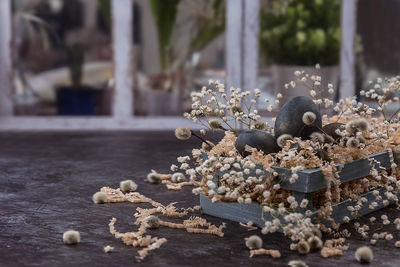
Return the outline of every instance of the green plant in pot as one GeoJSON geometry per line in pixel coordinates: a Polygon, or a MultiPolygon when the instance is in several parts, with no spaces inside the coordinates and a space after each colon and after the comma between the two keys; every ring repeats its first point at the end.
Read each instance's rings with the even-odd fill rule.
{"type": "MultiPolygon", "coordinates": [[[[341,35],[340,24],[340,0],[289,0],[285,1],[272,1],[271,7],[261,12],[261,18],[260,45],[261,52],[265,57],[266,61],[273,64],[272,71],[276,93],[281,93],[283,96],[282,104],[288,99],[294,96],[301,95],[308,95],[310,91],[306,88],[286,89],[284,87],[285,82],[292,80],[297,80],[293,73],[297,70],[305,70],[305,72],[322,76],[325,80],[321,82],[321,88],[327,88],[328,82],[333,84],[335,89],[336,87],[339,73],[338,68],[340,49],[340,39],[341,35]],[[315,64],[321,64],[321,69],[315,71],[315,64]]],[[[323,93],[327,96],[327,92],[323,93]]]]}
{"type": "Polygon", "coordinates": [[[69,74],[71,82],[71,86],[61,86],[57,87],[57,106],[59,115],[95,115],[99,96],[98,98],[99,91],[87,85],[82,84],[84,58],[85,47],[81,44],[73,44],[66,48],[68,59],[68,64],[69,74]]]}
{"type": "Polygon", "coordinates": [[[182,113],[182,104],[185,93],[185,88],[188,88],[193,74],[194,65],[192,59],[193,55],[201,51],[211,42],[223,32],[225,27],[225,8],[224,1],[220,0],[216,0],[204,2],[201,1],[197,2],[198,8],[190,11],[190,16],[188,20],[179,16],[185,16],[178,10],[184,10],[185,4],[195,5],[195,3],[188,0],[149,0],[151,10],[157,30],[159,51],[161,68],[161,73],[149,76],[149,86],[152,90],[146,91],[146,107],[148,115],[177,115],[182,113]],[[186,45],[176,47],[176,39],[182,38],[184,35],[186,45]],[[193,24],[189,33],[187,30],[187,23],[193,24]],[[202,7],[206,7],[209,11],[206,16],[202,7]]]}

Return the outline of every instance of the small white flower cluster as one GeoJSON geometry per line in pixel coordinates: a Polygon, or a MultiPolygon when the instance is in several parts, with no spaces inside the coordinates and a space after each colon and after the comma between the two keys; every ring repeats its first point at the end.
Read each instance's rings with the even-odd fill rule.
{"type": "Polygon", "coordinates": [[[250,129],[256,128],[261,129],[270,129],[271,127],[265,123],[260,121],[260,116],[257,109],[255,107],[261,95],[261,91],[256,88],[253,92],[247,91],[243,91],[239,88],[231,88],[227,91],[223,84],[216,81],[210,81],[209,84],[215,86],[215,90],[205,87],[204,86],[200,92],[191,92],[192,104],[192,109],[190,113],[184,113],[184,117],[188,118],[197,123],[201,124],[205,127],[214,130],[229,130],[236,133],[238,128],[238,124],[242,124],[250,129]],[[211,119],[212,117],[216,117],[216,119],[211,119]]]}
{"type": "Polygon", "coordinates": [[[370,89],[365,91],[365,90],[360,91],[360,95],[368,99],[376,101],[378,106],[377,111],[380,112],[386,121],[391,122],[399,114],[400,108],[393,113],[391,117],[388,117],[388,114],[386,114],[387,106],[392,103],[399,102],[400,86],[400,76],[395,76],[397,77],[383,79],[378,77],[375,84],[371,81],[368,83],[373,87],[370,89]]]}
{"type": "MultiPolygon", "coordinates": [[[[299,84],[304,86],[310,90],[310,95],[313,99],[316,104],[320,106],[324,103],[325,109],[330,107],[335,103],[330,99],[324,96],[323,89],[321,86],[322,77],[318,75],[314,75],[307,73],[303,70],[298,70],[293,73],[298,79],[285,84],[285,89],[294,88],[299,84]]],[[[328,83],[327,93],[332,96],[335,92],[334,87],[332,83],[328,83]]],[[[319,64],[317,64],[315,69],[319,69],[319,64]]]]}

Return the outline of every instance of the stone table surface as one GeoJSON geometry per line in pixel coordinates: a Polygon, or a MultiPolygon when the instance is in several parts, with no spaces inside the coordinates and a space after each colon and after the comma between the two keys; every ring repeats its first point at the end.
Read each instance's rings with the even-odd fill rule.
{"type": "MultiPolygon", "coordinates": [[[[161,172],[168,172],[171,164],[176,162],[176,156],[190,154],[191,148],[201,144],[195,139],[184,141],[176,140],[172,131],[164,132],[48,132],[0,133],[0,266],[133,266],[138,264],[135,260],[138,248],[126,246],[110,234],[108,228],[109,219],[117,217],[116,229],[122,232],[135,230],[133,215],[137,207],[149,207],[144,204],[121,203],[98,205],[92,203],[91,196],[103,186],[117,187],[122,179],[133,179],[139,186],[139,192],[164,204],[178,201],[177,207],[190,207],[199,204],[199,198],[191,193],[191,188],[187,187],[177,192],[169,191],[162,185],[153,185],[143,181],[151,168],[161,172]],[[72,228],[81,232],[81,243],[75,246],[64,245],[62,241],[63,232],[72,228]],[[107,254],[102,249],[107,245],[115,247],[114,252],[107,254]]],[[[249,232],[237,223],[228,222],[224,238],[207,235],[193,234],[177,229],[161,228],[150,232],[153,236],[165,237],[169,240],[160,249],[150,252],[148,257],[139,264],[145,266],[284,266],[291,260],[300,259],[312,266],[359,266],[354,257],[354,251],[361,245],[369,244],[352,230],[353,235],[348,241],[350,246],[343,256],[324,259],[316,252],[303,256],[289,250],[289,240],[279,233],[263,236],[264,248],[280,249],[282,255],[280,259],[273,260],[268,256],[257,256],[251,259],[242,239],[252,234],[261,234],[259,230],[249,232]]],[[[383,228],[394,233],[393,241],[379,241],[373,249],[375,258],[371,266],[400,266],[400,248],[394,247],[394,241],[400,238],[392,225],[383,228]]],[[[392,220],[399,212],[392,206],[383,210],[392,220]]],[[[223,220],[205,215],[200,215],[218,225],[223,220]]],[[[381,211],[372,215],[381,216],[381,211]]],[[[375,228],[382,228],[378,223],[375,228]]],[[[362,218],[361,223],[368,218],[362,218]]]]}

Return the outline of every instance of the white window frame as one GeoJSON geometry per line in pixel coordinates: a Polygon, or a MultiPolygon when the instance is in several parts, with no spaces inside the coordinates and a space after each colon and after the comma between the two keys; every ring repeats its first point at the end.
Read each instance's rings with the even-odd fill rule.
{"type": "MultiPolygon", "coordinates": [[[[133,0],[112,0],[113,42],[113,52],[115,80],[115,86],[112,99],[112,116],[69,117],[59,116],[44,117],[30,116],[13,116],[12,88],[11,31],[11,0],[0,0],[0,7],[0,131],[9,130],[112,130],[154,130],[171,129],[181,126],[186,126],[196,129],[200,127],[182,117],[145,117],[133,116],[134,105],[133,92],[134,83],[132,51],[133,0]]],[[[259,13],[260,5],[259,0],[226,0],[227,7],[226,26],[226,56],[227,86],[249,89],[253,89],[257,86],[258,58],[259,13]]],[[[342,1],[342,40],[341,61],[341,87],[340,92],[341,96],[354,95],[354,47],[356,0],[342,1]]]]}

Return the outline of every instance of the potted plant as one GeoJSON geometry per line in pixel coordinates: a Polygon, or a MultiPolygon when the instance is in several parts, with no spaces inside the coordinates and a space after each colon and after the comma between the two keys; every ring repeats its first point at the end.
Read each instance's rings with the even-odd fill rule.
{"type": "Polygon", "coordinates": [[[68,57],[68,65],[71,84],[72,85],[58,86],[56,92],[57,106],[59,115],[95,115],[98,101],[101,92],[89,86],[82,84],[82,69],[84,61],[84,46],[81,44],[73,44],[66,48],[68,57]]]}
{"type": "Polygon", "coordinates": [[[182,18],[183,14],[178,20],[178,11],[180,7],[184,7],[186,1],[176,0],[166,1],[158,0],[149,1],[153,17],[156,25],[158,36],[160,60],[162,70],[160,73],[150,76],[148,80],[148,87],[151,89],[144,92],[145,96],[139,97],[140,101],[144,100],[146,104],[146,115],[180,115],[183,111],[184,88],[188,87],[190,83],[191,75],[196,64],[192,58],[194,54],[200,51],[223,32],[225,27],[225,8],[223,0],[218,0],[197,3],[198,7],[190,13],[188,19],[182,18]],[[185,35],[187,45],[180,45],[180,47],[174,47],[175,39],[179,39],[181,35],[185,35]],[[190,32],[188,33],[187,28],[190,23],[190,32]],[[208,10],[205,16],[204,9],[208,10]]]}
{"type": "MultiPolygon", "coordinates": [[[[287,1],[273,1],[271,7],[262,12],[261,17],[260,45],[261,51],[264,54],[267,61],[273,63],[272,70],[272,74],[274,82],[275,93],[281,93],[283,97],[282,103],[294,96],[309,94],[309,90],[304,87],[304,89],[296,88],[296,90],[285,90],[284,85],[286,81],[297,80],[293,73],[297,70],[304,70],[308,73],[323,76],[325,81],[332,81],[335,89],[337,83],[339,70],[338,67],[340,48],[340,39],[341,35],[340,26],[340,0],[317,0],[313,1],[303,0],[289,0],[287,1]],[[315,70],[316,63],[322,66],[320,70],[315,70]]],[[[321,81],[321,88],[328,88],[327,84],[321,81]]],[[[324,97],[328,94],[326,89],[324,97]]]]}

